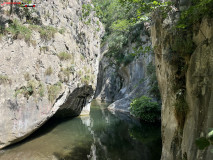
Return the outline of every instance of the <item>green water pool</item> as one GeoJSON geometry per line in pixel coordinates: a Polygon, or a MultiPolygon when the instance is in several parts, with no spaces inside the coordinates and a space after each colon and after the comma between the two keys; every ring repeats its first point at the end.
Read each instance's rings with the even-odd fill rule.
{"type": "Polygon", "coordinates": [[[88,160],[86,159],[93,160],[159,160],[161,153],[161,145],[160,126],[155,126],[146,124],[142,124],[137,120],[126,114],[122,113],[113,113],[107,110],[107,104],[101,103],[97,101],[93,101],[92,103],[90,115],[86,116],[80,116],[69,120],[61,121],[51,120],[31,136],[25,140],[19,143],[0,151],[0,160],[88,160]]]}

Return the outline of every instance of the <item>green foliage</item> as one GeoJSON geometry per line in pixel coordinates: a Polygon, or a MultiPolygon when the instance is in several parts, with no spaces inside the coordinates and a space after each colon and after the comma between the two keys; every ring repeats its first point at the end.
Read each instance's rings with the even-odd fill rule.
{"type": "Polygon", "coordinates": [[[38,84],[37,81],[33,80],[30,80],[28,81],[26,86],[23,86],[15,90],[15,97],[16,97],[20,94],[21,94],[28,99],[29,99],[30,95],[31,96],[37,97],[35,96],[38,95],[41,97],[44,97],[45,88],[44,84],[40,82],[38,84]]]}
{"type": "Polygon", "coordinates": [[[108,57],[112,57],[115,61],[115,62],[119,64],[124,63],[126,66],[131,61],[134,59],[132,55],[125,55],[123,51],[126,46],[127,46],[128,40],[130,33],[130,31],[129,31],[132,26],[132,21],[130,21],[131,17],[134,17],[136,12],[137,5],[131,5],[131,6],[127,4],[123,5],[118,1],[120,0],[103,0],[105,1],[99,0],[93,0],[94,8],[98,17],[105,26],[105,34],[103,38],[103,44],[107,42],[109,47],[109,50],[107,54],[108,57]]]}
{"type": "Polygon", "coordinates": [[[195,142],[197,146],[200,150],[203,150],[207,148],[208,146],[213,145],[213,130],[212,130],[208,133],[207,137],[201,137],[197,139],[196,140],[195,142]]]}
{"type": "Polygon", "coordinates": [[[49,50],[49,47],[47,46],[44,46],[40,47],[40,52],[44,52],[44,53],[49,50]]]}
{"type": "Polygon", "coordinates": [[[65,32],[65,28],[62,28],[57,31],[61,34],[64,34],[65,32]]]}
{"type": "Polygon", "coordinates": [[[50,66],[46,69],[45,74],[46,75],[50,76],[53,72],[52,67],[50,66]]]}
{"type": "Polygon", "coordinates": [[[80,60],[83,61],[85,60],[84,54],[83,56],[81,53],[80,58],[80,60]]]}
{"type": "MultiPolygon", "coordinates": [[[[118,0],[92,0],[94,5],[94,9],[97,15],[105,26],[105,34],[103,38],[102,44],[108,44],[108,51],[106,55],[112,59],[116,63],[119,65],[122,64],[126,65],[130,63],[134,59],[137,54],[146,53],[150,52],[150,45],[145,48],[141,49],[141,39],[140,35],[143,27],[141,16],[145,14],[141,11],[144,1],[118,0]],[[130,41],[132,43],[138,43],[134,50],[137,50],[137,53],[124,53],[125,50],[128,46],[130,41]]],[[[150,7],[155,6],[168,5],[168,3],[161,4],[161,3],[155,1],[150,3],[147,7],[151,11],[150,7]]]]}
{"type": "MultiPolygon", "coordinates": [[[[31,24],[28,26],[23,25],[19,20],[15,19],[14,19],[12,23],[10,24],[8,28],[5,28],[7,29],[1,27],[0,30],[0,34],[3,35],[7,33],[11,33],[14,37],[15,38],[21,39],[24,38],[26,42],[30,42],[35,44],[36,41],[31,40],[32,30],[38,31],[40,34],[41,38],[47,41],[52,39],[53,38],[54,38],[55,33],[58,32],[57,28],[56,28],[49,26],[42,26],[31,24]]],[[[61,29],[58,31],[62,34],[65,32],[63,31],[65,30],[61,29]]]]}
{"type": "Polygon", "coordinates": [[[54,36],[57,31],[57,29],[53,27],[49,26],[43,26],[39,28],[39,31],[41,38],[47,41],[52,40],[50,39],[54,38],[54,36]]]}
{"type": "Polygon", "coordinates": [[[128,30],[132,24],[126,19],[122,19],[124,20],[118,20],[114,22],[113,22],[111,26],[112,30],[117,31],[128,31],[128,30]]]}
{"type": "Polygon", "coordinates": [[[160,108],[158,103],[156,102],[152,102],[150,97],[143,96],[142,97],[134,99],[130,105],[131,105],[130,110],[132,114],[144,121],[149,122],[155,122],[159,120],[160,116],[160,108]]]}
{"type": "Polygon", "coordinates": [[[40,82],[39,85],[38,94],[39,92],[40,97],[44,97],[45,88],[43,83],[40,82]]]}
{"type": "Polygon", "coordinates": [[[145,1],[147,0],[119,0],[120,3],[124,5],[125,4],[133,5],[134,4],[138,6],[137,9],[137,14],[136,18],[133,18],[134,22],[137,23],[142,21],[146,21],[150,19],[151,18],[151,14],[150,13],[155,11],[158,10],[160,14],[161,14],[165,17],[166,17],[168,12],[169,12],[171,8],[169,7],[173,4],[172,3],[171,1],[166,2],[162,2],[153,0],[145,1]]]}
{"type": "Polygon", "coordinates": [[[68,82],[70,78],[70,74],[73,73],[74,73],[74,69],[73,66],[72,66],[65,68],[61,68],[61,70],[58,76],[61,82],[68,82]]]}
{"type": "Polygon", "coordinates": [[[7,75],[1,75],[0,73],[0,85],[3,84],[10,83],[11,81],[7,75]]]}
{"type": "Polygon", "coordinates": [[[66,67],[68,68],[63,69],[63,72],[65,76],[69,79],[69,78],[71,71],[70,67],[66,67]]]}
{"type": "Polygon", "coordinates": [[[51,26],[42,26],[30,24],[29,27],[29,28],[39,32],[40,34],[40,36],[43,40],[48,41],[52,39],[53,38],[54,38],[55,33],[59,32],[59,33],[63,34],[64,29],[63,31],[63,29],[58,30],[58,29],[51,26]]]}
{"type": "Polygon", "coordinates": [[[185,121],[188,111],[188,105],[185,99],[185,91],[180,90],[177,94],[177,96],[176,101],[174,105],[175,109],[175,116],[178,122],[178,126],[179,126],[181,130],[183,129],[185,121]]]}
{"type": "Polygon", "coordinates": [[[92,10],[92,6],[89,4],[83,4],[82,7],[82,14],[83,18],[84,18],[88,17],[92,10]]]}
{"type": "Polygon", "coordinates": [[[193,24],[197,24],[196,23],[201,21],[202,18],[206,15],[210,17],[213,15],[213,0],[192,0],[192,4],[188,9],[181,13],[181,16],[179,21],[177,25],[177,28],[184,29],[191,28],[193,24]]]}
{"type": "Polygon", "coordinates": [[[81,78],[81,82],[87,85],[89,84],[90,80],[91,79],[89,75],[85,75],[81,78]]]}
{"type": "Polygon", "coordinates": [[[80,69],[77,73],[77,74],[80,78],[83,74],[83,73],[80,69]]]}
{"type": "Polygon", "coordinates": [[[62,84],[59,82],[53,85],[48,86],[48,99],[51,103],[52,101],[53,103],[54,99],[55,101],[62,88],[62,84]]]}
{"type": "Polygon", "coordinates": [[[123,61],[122,61],[125,66],[126,66],[132,62],[134,60],[135,56],[131,54],[130,54],[126,56],[124,56],[123,61]]]}
{"type": "Polygon", "coordinates": [[[0,32],[0,41],[1,41],[4,35],[1,33],[1,30],[0,32]]]}
{"type": "Polygon", "coordinates": [[[117,22],[122,22],[122,24],[129,24],[128,19],[133,16],[135,16],[137,5],[131,4],[133,5],[126,4],[120,5],[122,4],[118,1],[120,0],[92,0],[93,3],[95,8],[93,9],[95,10],[97,15],[104,24],[105,24],[106,34],[109,34],[111,29],[110,28],[113,23],[117,24],[116,23],[117,19],[119,21],[117,22]]]}
{"type": "Polygon", "coordinates": [[[196,144],[200,150],[202,150],[209,146],[210,144],[210,142],[204,137],[202,137],[196,140],[196,144]]]}
{"type": "Polygon", "coordinates": [[[9,26],[6,30],[6,31],[11,33],[13,35],[17,37],[17,36],[22,37],[26,40],[24,41],[29,41],[31,37],[31,33],[32,33],[30,29],[27,27],[23,25],[16,19],[14,19],[13,23],[9,25],[9,26]]]}
{"type": "Polygon", "coordinates": [[[26,96],[27,100],[29,97],[36,94],[36,82],[34,80],[30,80],[29,82],[28,80],[27,86],[24,86],[20,88],[15,90],[15,97],[19,96],[17,95],[19,94],[23,94],[25,98],[26,96]]]}
{"type": "Polygon", "coordinates": [[[72,58],[71,54],[70,54],[66,52],[60,52],[58,55],[59,59],[63,61],[66,60],[68,60],[72,58]]]}

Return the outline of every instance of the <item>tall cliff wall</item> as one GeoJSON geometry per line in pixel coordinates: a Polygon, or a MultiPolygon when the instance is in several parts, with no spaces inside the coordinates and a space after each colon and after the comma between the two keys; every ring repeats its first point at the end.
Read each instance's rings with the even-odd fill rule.
{"type": "Polygon", "coordinates": [[[81,113],[85,114],[89,112],[89,107],[96,85],[96,81],[98,69],[100,46],[100,39],[103,29],[97,18],[96,19],[93,12],[86,16],[82,8],[83,3],[88,3],[91,1],[71,0],[73,1],[50,0],[45,1],[36,1],[37,5],[35,8],[23,8],[16,5],[6,5],[0,6],[0,11],[1,15],[0,20],[1,25],[0,46],[1,50],[0,55],[0,149],[1,148],[21,140],[30,134],[56,113],[57,117],[66,116],[75,116],[81,113]]]}
{"type": "Polygon", "coordinates": [[[102,49],[102,57],[100,61],[97,88],[95,98],[113,103],[107,107],[112,110],[117,110],[127,112],[129,112],[130,102],[135,98],[137,98],[143,95],[148,95],[155,97],[149,93],[151,87],[150,78],[151,76],[147,73],[148,67],[154,67],[154,59],[153,52],[150,50],[144,53],[144,49],[147,47],[149,48],[151,45],[150,35],[148,26],[146,29],[145,24],[141,23],[137,30],[139,30],[138,35],[139,39],[135,42],[131,42],[129,37],[129,41],[127,45],[123,50],[123,54],[129,54],[138,52],[136,56],[133,59],[133,60],[126,64],[117,64],[113,58],[108,57],[107,52],[108,54],[108,49],[106,44],[102,49]],[[143,49],[138,49],[142,47],[143,49]]]}
{"type": "MultiPolygon", "coordinates": [[[[152,34],[152,44],[155,49],[155,59],[157,75],[162,99],[162,135],[163,147],[161,160],[209,160],[213,159],[213,155],[210,151],[210,147],[204,150],[198,150],[198,148],[195,144],[195,140],[200,137],[206,136],[211,128],[213,128],[213,50],[213,19],[204,17],[201,22],[193,26],[193,30],[189,31],[178,40],[183,45],[179,45],[176,43],[179,35],[174,29],[175,26],[180,14],[179,10],[173,8],[169,16],[165,20],[156,13],[153,23],[151,34],[152,34]],[[194,46],[190,49],[189,54],[183,57],[179,55],[183,50],[187,51],[192,43],[194,46]]],[[[180,9],[186,7],[188,3],[180,3],[180,9]]]]}

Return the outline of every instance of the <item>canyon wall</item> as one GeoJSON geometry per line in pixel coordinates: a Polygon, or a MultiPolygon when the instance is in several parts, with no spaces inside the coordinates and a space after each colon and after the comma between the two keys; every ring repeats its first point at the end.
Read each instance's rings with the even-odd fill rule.
{"type": "Polygon", "coordinates": [[[156,69],[162,101],[162,137],[163,147],[161,160],[209,160],[213,159],[213,154],[210,152],[211,146],[203,150],[199,150],[195,143],[196,139],[200,137],[205,137],[213,126],[213,47],[213,19],[205,16],[200,23],[194,24],[193,30],[188,31],[183,35],[179,37],[180,34],[174,29],[180,16],[180,12],[179,9],[187,8],[188,3],[183,3],[187,1],[181,1],[179,8],[173,8],[167,18],[162,18],[157,12],[154,16],[154,19],[151,31],[152,44],[155,49],[155,57],[156,69]],[[189,50],[189,54],[182,56],[181,54],[188,50],[191,44],[194,46],[189,50]]]}
{"type": "Polygon", "coordinates": [[[129,112],[130,102],[135,98],[137,98],[143,95],[147,95],[151,96],[155,99],[157,98],[149,93],[151,87],[150,82],[151,75],[148,74],[147,71],[150,66],[150,68],[154,67],[154,60],[153,51],[151,50],[144,52],[144,48],[150,48],[151,44],[149,28],[142,23],[137,29],[140,29],[139,36],[139,40],[135,42],[129,41],[127,46],[123,50],[123,54],[134,53],[138,52],[136,56],[129,63],[125,64],[121,64],[115,63],[114,57],[109,58],[107,54],[108,50],[107,44],[102,47],[101,55],[102,55],[99,66],[99,70],[97,88],[95,95],[95,98],[101,100],[111,103],[107,109],[114,110],[118,110],[124,112],[129,112]]]}
{"type": "Polygon", "coordinates": [[[0,117],[0,148],[19,141],[26,137],[38,128],[56,113],[56,117],[69,117],[81,114],[88,114],[90,107],[90,101],[92,100],[94,91],[96,87],[100,48],[100,38],[103,32],[103,28],[99,20],[95,17],[93,12],[85,16],[85,12],[82,6],[91,1],[71,0],[73,1],[48,0],[46,1],[36,1],[37,4],[35,8],[25,8],[15,5],[6,5],[0,6],[0,22],[1,26],[0,45],[0,117]]]}

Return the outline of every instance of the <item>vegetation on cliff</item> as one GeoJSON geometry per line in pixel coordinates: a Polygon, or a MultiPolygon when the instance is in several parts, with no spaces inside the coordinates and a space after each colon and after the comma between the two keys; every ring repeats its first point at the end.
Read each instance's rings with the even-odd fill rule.
{"type": "Polygon", "coordinates": [[[126,48],[128,47],[129,43],[133,43],[135,42],[140,43],[140,35],[142,28],[142,24],[134,24],[130,19],[136,18],[137,5],[122,4],[117,0],[110,1],[110,0],[101,1],[99,0],[93,0],[94,8],[95,12],[96,10],[97,15],[105,26],[105,34],[103,38],[102,45],[108,44],[108,51],[107,56],[112,58],[110,59],[114,60],[111,62],[114,63],[118,65],[122,64],[127,65],[134,59],[134,55],[131,53],[124,53],[126,48]]]}
{"type": "Polygon", "coordinates": [[[132,114],[144,121],[147,122],[152,122],[150,123],[157,122],[160,118],[160,107],[158,103],[156,102],[152,102],[152,99],[148,97],[144,96],[142,96],[142,97],[134,99],[131,104],[131,108],[130,109],[132,114]]]}
{"type": "MultiPolygon", "coordinates": [[[[207,148],[208,146],[213,145],[213,130],[211,130],[206,137],[201,137],[196,140],[196,144],[200,150],[203,150],[207,148]]],[[[213,149],[211,151],[213,154],[213,149]]]]}
{"type": "MultiPolygon", "coordinates": [[[[94,10],[99,18],[105,26],[105,34],[102,41],[102,47],[107,43],[108,50],[105,56],[109,57],[111,64],[114,64],[118,68],[122,66],[126,66],[136,59],[141,56],[148,56],[148,54],[152,54],[153,50],[150,44],[145,46],[144,43],[149,44],[143,40],[143,37],[149,37],[150,34],[144,23],[146,21],[146,17],[139,17],[139,12],[141,5],[138,5],[138,3],[134,3],[130,1],[112,0],[106,0],[102,1],[98,0],[93,0],[94,8],[92,8],[87,6],[83,7],[89,11],[94,10]]],[[[145,71],[145,73],[149,82],[148,93],[146,96],[150,96],[156,100],[160,101],[160,96],[154,63],[150,62],[145,71]]],[[[136,104],[131,110],[132,114],[143,119],[139,114],[141,114],[138,111],[142,112],[142,106],[136,104]]],[[[148,122],[155,121],[155,118],[150,113],[150,120],[144,117],[148,122]]],[[[156,6],[160,4],[156,3],[149,3],[149,8],[152,6],[156,6]]],[[[132,104],[133,103],[141,98],[132,100],[132,104]]],[[[88,14],[86,11],[84,12],[84,16],[88,14]]],[[[156,116],[160,117],[160,113],[156,116]]]]}

